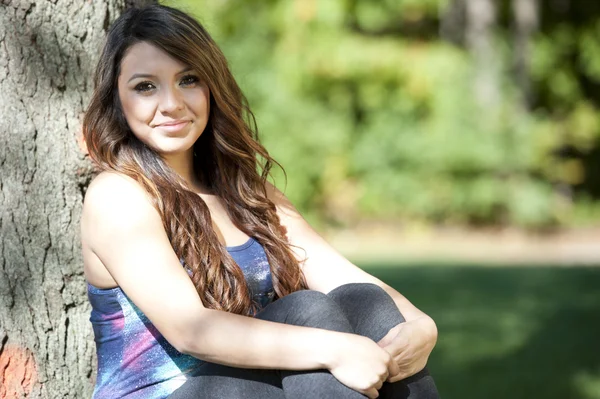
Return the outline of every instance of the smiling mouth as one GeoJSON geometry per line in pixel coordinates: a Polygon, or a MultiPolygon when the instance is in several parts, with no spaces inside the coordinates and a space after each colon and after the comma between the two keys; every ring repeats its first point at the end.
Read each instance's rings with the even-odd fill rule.
{"type": "Polygon", "coordinates": [[[156,127],[169,132],[176,132],[181,130],[187,126],[190,122],[191,121],[181,121],[181,122],[173,124],[167,124],[157,125],[156,127]]]}

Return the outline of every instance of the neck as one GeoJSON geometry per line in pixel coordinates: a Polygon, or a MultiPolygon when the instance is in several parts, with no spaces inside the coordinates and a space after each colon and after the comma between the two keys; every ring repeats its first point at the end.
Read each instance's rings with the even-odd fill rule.
{"type": "Polygon", "coordinates": [[[173,171],[179,175],[183,179],[184,179],[189,187],[196,192],[201,193],[208,194],[209,192],[199,180],[194,168],[193,156],[193,148],[191,148],[184,153],[162,155],[165,161],[173,171]]]}

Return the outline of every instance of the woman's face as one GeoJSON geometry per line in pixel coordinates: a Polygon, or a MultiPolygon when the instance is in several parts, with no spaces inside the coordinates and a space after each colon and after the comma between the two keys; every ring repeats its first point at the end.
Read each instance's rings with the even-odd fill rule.
{"type": "Polygon", "coordinates": [[[210,95],[207,85],[200,81],[198,74],[187,65],[173,58],[162,50],[146,42],[139,42],[129,48],[121,62],[121,72],[118,78],[118,91],[124,114],[129,126],[137,138],[159,153],[169,157],[191,151],[193,145],[205,128],[208,120],[210,95]]]}

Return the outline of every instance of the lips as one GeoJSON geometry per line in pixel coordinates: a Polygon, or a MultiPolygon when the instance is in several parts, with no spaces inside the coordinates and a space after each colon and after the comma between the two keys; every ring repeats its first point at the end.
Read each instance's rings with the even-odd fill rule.
{"type": "Polygon", "coordinates": [[[159,124],[156,125],[157,127],[162,126],[175,126],[183,123],[190,122],[187,120],[178,120],[174,121],[166,122],[159,124]]]}
{"type": "Polygon", "coordinates": [[[167,122],[157,125],[156,126],[156,127],[168,132],[177,132],[183,129],[188,126],[191,121],[187,120],[178,120],[180,121],[175,121],[167,122]]]}

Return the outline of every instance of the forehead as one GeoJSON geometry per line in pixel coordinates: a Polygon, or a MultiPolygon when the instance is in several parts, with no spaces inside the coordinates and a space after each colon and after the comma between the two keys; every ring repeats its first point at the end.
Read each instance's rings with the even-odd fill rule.
{"type": "Polygon", "coordinates": [[[147,42],[140,42],[131,46],[126,52],[121,62],[121,76],[127,78],[135,73],[146,73],[153,74],[161,72],[168,72],[172,71],[175,73],[188,66],[174,58],[161,49],[147,42]]]}

